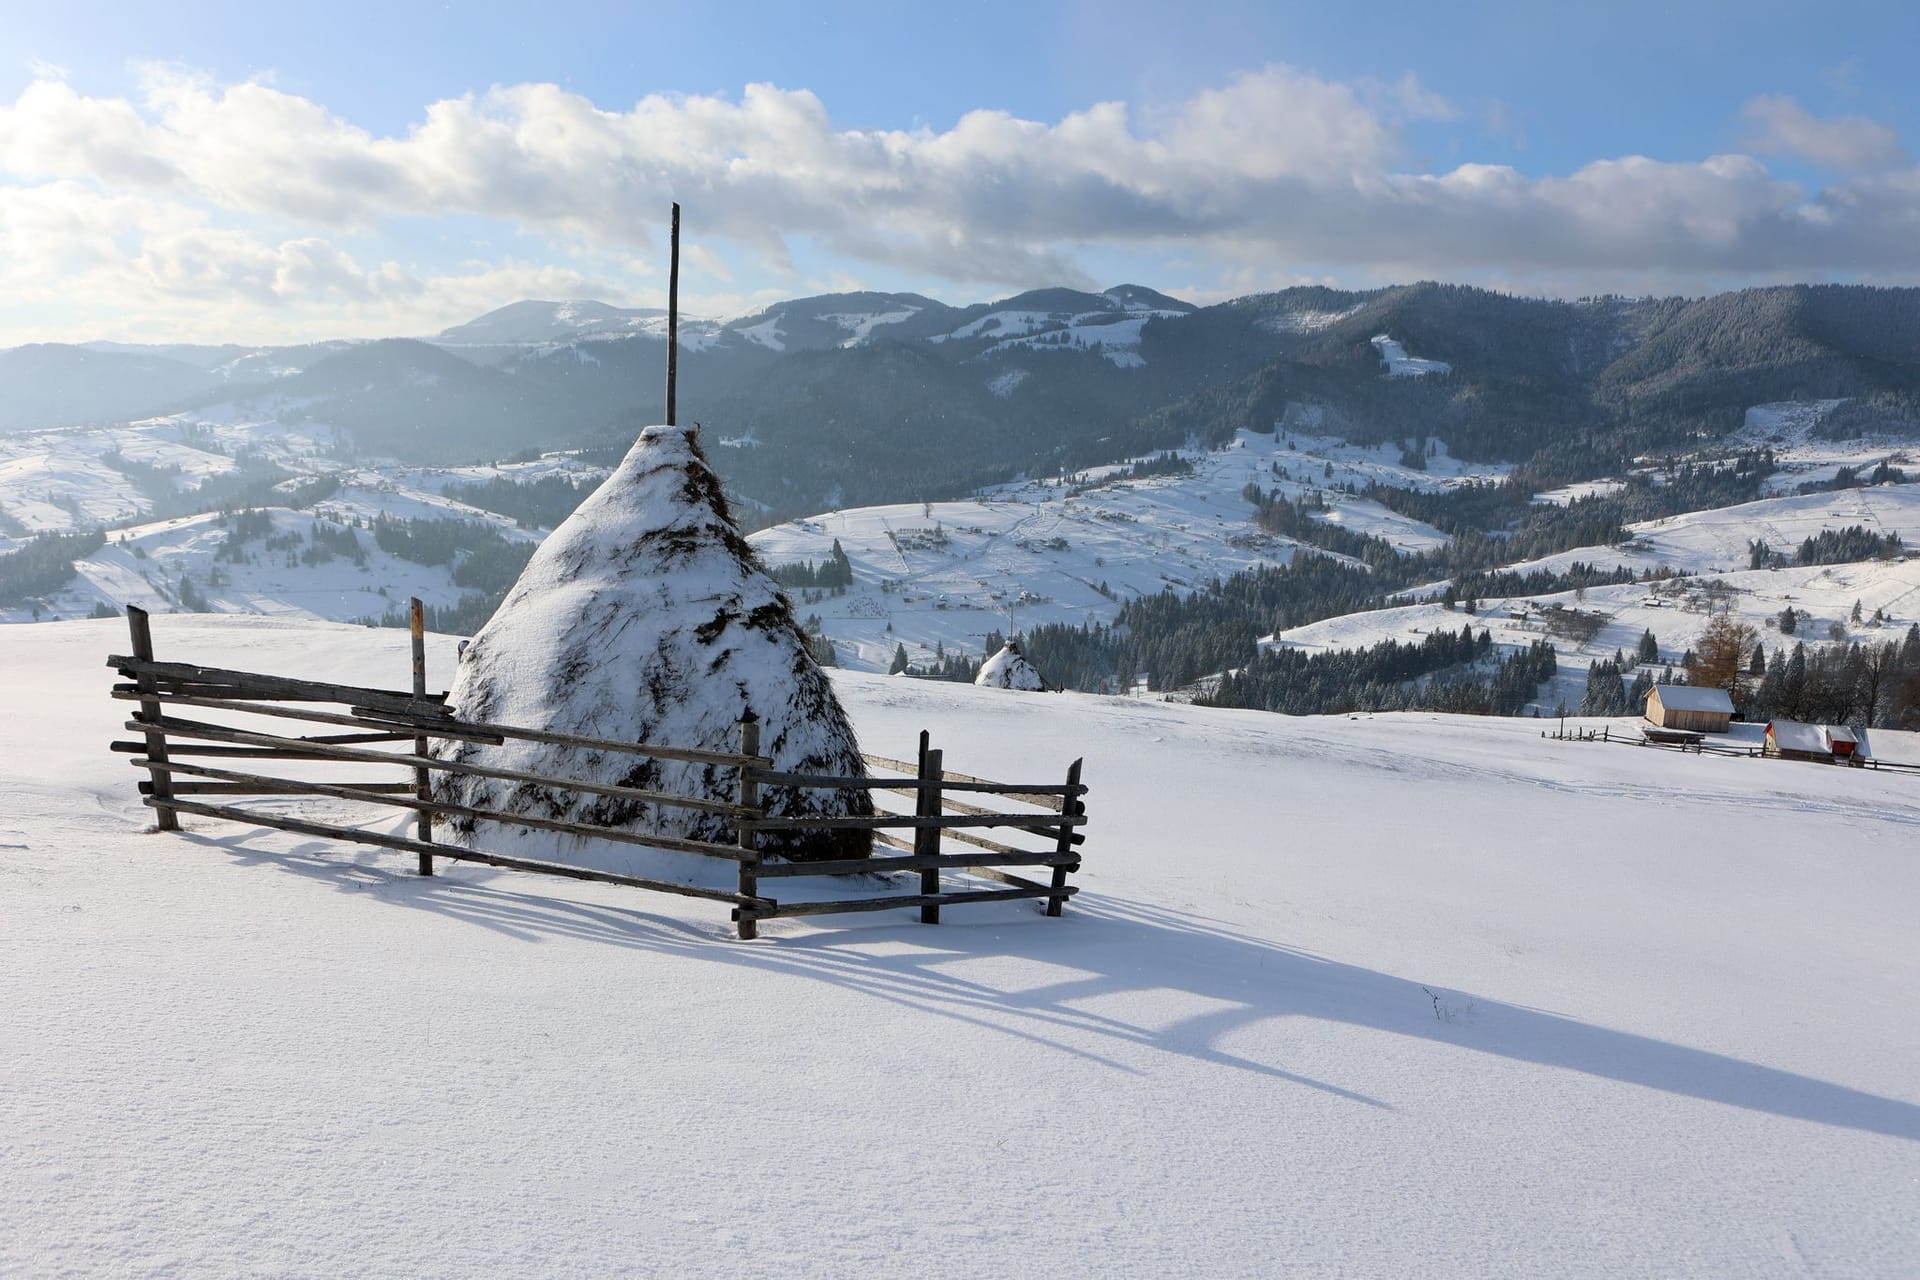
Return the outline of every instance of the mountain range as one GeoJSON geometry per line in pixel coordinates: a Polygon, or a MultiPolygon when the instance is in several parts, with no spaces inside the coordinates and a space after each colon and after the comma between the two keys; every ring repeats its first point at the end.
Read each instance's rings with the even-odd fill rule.
{"type": "MultiPolygon", "coordinates": [[[[1843,399],[1826,430],[1910,434],[1920,427],[1920,290],[1838,286],[1779,286],[1701,298],[1542,300],[1427,283],[1355,293],[1307,286],[1201,308],[1136,284],[1095,293],[1050,288],[959,308],[916,294],[848,293],[789,300],[732,320],[681,323],[680,417],[704,423],[720,471],[763,520],[867,502],[950,498],[1023,474],[1058,473],[1186,443],[1225,441],[1237,430],[1306,425],[1367,445],[1444,438],[1455,457],[1518,465],[1544,486],[1614,472],[1636,455],[1690,449],[1733,432],[1756,402],[1843,399]]],[[[424,463],[467,462],[570,447],[616,453],[660,413],[665,315],[588,301],[523,301],[428,337],[288,346],[35,345],[0,351],[0,430],[111,422],[170,412],[259,414],[330,427],[361,454],[424,463]]]]}

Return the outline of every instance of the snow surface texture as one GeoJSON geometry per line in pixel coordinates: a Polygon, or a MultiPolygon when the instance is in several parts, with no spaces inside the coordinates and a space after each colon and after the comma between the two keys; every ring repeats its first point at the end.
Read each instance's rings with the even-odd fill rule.
{"type": "MultiPolygon", "coordinates": [[[[739,750],[739,722],[750,714],[760,721],[761,751],[785,771],[864,777],[860,748],[826,678],[812,660],[787,600],[730,521],[722,490],[688,428],[649,426],[611,477],[543,542],[500,607],[465,651],[448,700],[465,718],[627,741],[726,752],[739,750]]],[[[437,781],[443,795],[454,803],[729,844],[737,838],[732,822],[719,815],[477,777],[447,775],[437,781]]],[[[448,743],[446,758],[535,773],[729,800],[737,796],[732,768],[650,759],[558,745],[511,741],[503,745],[448,743]]],[[[631,874],[696,878],[711,861],[468,822],[454,828],[480,848],[508,842],[563,861],[631,874]]],[[[872,812],[867,794],[776,787],[762,793],[777,817],[872,812]]],[[[769,832],[760,847],[794,858],[863,856],[872,844],[865,832],[801,836],[769,832]]]]}
{"type": "Polygon", "coordinates": [[[974,681],[975,686],[1026,691],[1043,691],[1046,687],[1039,673],[1026,658],[1015,641],[1010,641],[982,665],[974,681]]]}
{"type": "MultiPolygon", "coordinates": [[[[1897,775],[1541,740],[1533,723],[1423,715],[1300,719],[1083,696],[997,697],[963,686],[833,673],[862,738],[897,757],[928,727],[951,768],[1025,781],[1085,755],[1091,821],[1082,892],[1055,921],[1020,903],[950,908],[930,927],[908,910],[763,922],[760,942],[738,943],[715,904],[452,864],[421,880],[404,856],[189,817],[183,836],[152,835],[127,764],[104,749],[126,714],[100,661],[127,641],[114,620],[0,628],[0,671],[24,674],[10,704],[36,732],[0,736],[0,1275],[435,1276],[516,1275],[1581,1277],[1910,1275],[1920,1251],[1920,1026],[1912,922],[1920,911],[1920,793],[1897,775]]],[[[160,656],[385,685],[406,681],[405,633],[258,618],[156,617],[160,656]]],[[[327,801],[285,802],[356,823],[368,812],[327,801]]],[[[454,641],[430,637],[429,673],[449,670],[454,641]]]]}

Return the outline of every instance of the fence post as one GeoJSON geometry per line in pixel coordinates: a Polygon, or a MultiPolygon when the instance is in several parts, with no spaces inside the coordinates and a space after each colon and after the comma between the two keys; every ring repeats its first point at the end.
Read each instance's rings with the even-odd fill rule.
{"type": "MultiPolygon", "coordinates": [[[[156,726],[164,714],[151,673],[142,672],[136,676],[136,687],[142,695],[137,718],[154,726],[145,732],[145,753],[149,763],[152,797],[156,802],[156,828],[161,831],[179,830],[177,811],[163,803],[172,798],[171,772],[165,767],[168,759],[165,734],[156,726]]],[[[142,662],[151,662],[154,658],[148,611],[129,604],[126,609],[134,658],[142,662]]]]}
{"type": "MultiPolygon", "coordinates": [[[[1056,852],[1064,856],[1073,854],[1076,827],[1062,823],[1056,852]]],[[[1086,808],[1076,793],[1063,797],[1062,818],[1080,816],[1086,808]]],[[[1056,891],[1066,889],[1068,872],[1078,866],[1064,863],[1053,868],[1051,887],[1056,891]]],[[[1077,758],[1069,767],[1066,780],[1069,788],[1076,788],[1080,782],[1083,760],[1077,758]]],[[[1065,896],[1057,894],[1047,899],[1046,916],[1061,917],[1065,896]]]]}
{"type": "MultiPolygon", "coordinates": [[[[413,694],[416,699],[425,700],[426,688],[423,603],[419,597],[410,598],[410,626],[413,694]]],[[[430,801],[432,797],[431,773],[426,767],[415,767],[415,796],[419,801],[430,801]]],[[[423,808],[417,814],[417,838],[423,842],[432,842],[432,814],[423,808]]],[[[422,851],[418,856],[418,874],[429,877],[435,874],[434,855],[422,851]]],[[[425,756],[429,750],[429,741],[425,735],[415,736],[413,747],[416,756],[425,756]]]]}
{"type": "MultiPolygon", "coordinates": [[[[739,766],[738,803],[744,815],[736,818],[738,844],[746,856],[740,861],[738,871],[738,892],[744,897],[758,897],[757,887],[759,859],[756,832],[752,819],[744,814],[757,811],[759,806],[758,781],[753,775],[754,764],[744,763],[739,766]]],[[[760,750],[758,721],[750,715],[739,722],[739,751],[742,756],[759,756],[760,750]]],[[[757,917],[751,907],[743,903],[736,907],[738,938],[749,941],[757,937],[757,917]]]]}
{"type": "MultiPolygon", "coordinates": [[[[929,747],[930,735],[924,729],[920,735],[918,779],[924,784],[918,791],[915,812],[918,817],[938,817],[942,811],[943,751],[929,747]]],[[[924,827],[915,831],[915,855],[921,857],[938,857],[941,846],[941,833],[939,827],[924,827]]],[[[937,865],[922,868],[920,872],[920,891],[923,895],[940,893],[940,870],[937,865]]],[[[920,917],[921,923],[936,924],[940,922],[940,908],[938,903],[922,904],[920,917]]]]}

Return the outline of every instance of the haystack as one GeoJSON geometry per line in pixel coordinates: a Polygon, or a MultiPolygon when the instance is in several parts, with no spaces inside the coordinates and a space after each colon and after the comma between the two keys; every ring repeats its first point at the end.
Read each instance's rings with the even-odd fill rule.
{"type": "MultiPolygon", "coordinates": [[[[785,772],[865,776],[860,747],[829,681],[812,658],[786,595],[757,560],[732,520],[722,489],[689,428],[649,426],[609,479],[542,543],[499,608],[466,649],[448,700],[463,717],[612,739],[720,751],[738,750],[738,723],[748,715],[759,721],[761,751],[785,772]]],[[[485,778],[446,774],[437,792],[452,803],[624,828],[639,833],[731,843],[737,838],[732,822],[720,815],[485,778]]],[[[729,767],[665,761],[561,745],[445,743],[448,758],[536,773],[728,800],[735,798],[735,772],[729,767]]],[[[482,847],[513,842],[561,861],[638,874],[675,874],[689,867],[685,856],[654,855],[628,847],[457,819],[449,836],[482,847]]],[[[872,840],[866,831],[762,834],[761,849],[797,860],[867,856],[872,840]]],[[[870,815],[869,793],[762,787],[770,814],[781,816],[870,815]]]]}
{"type": "Polygon", "coordinates": [[[1045,681],[1024,655],[1017,640],[1009,639],[1002,648],[982,665],[975,679],[975,686],[1017,690],[1042,691],[1046,689],[1045,681]]]}

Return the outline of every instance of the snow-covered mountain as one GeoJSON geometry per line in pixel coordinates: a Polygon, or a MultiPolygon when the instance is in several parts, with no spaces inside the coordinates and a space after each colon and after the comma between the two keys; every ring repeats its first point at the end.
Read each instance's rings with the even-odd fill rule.
{"type": "Polygon", "coordinates": [[[473,320],[441,331],[432,341],[447,346],[498,346],[537,345],[598,334],[640,332],[667,315],[662,308],[621,308],[593,300],[557,301],[524,300],[501,307],[473,320]]]}

